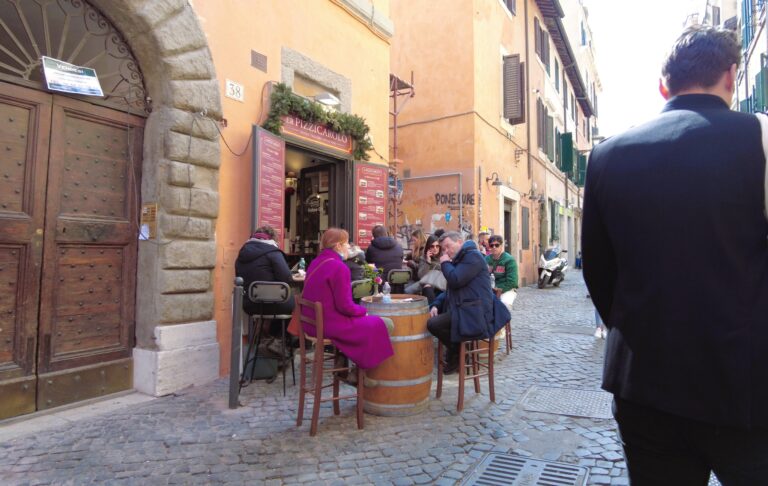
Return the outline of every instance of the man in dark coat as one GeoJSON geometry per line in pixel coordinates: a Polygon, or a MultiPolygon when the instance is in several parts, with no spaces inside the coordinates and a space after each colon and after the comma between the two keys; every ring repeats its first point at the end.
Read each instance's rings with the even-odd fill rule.
{"type": "MultiPolygon", "coordinates": [[[[256,281],[283,282],[290,285],[292,281],[291,272],[286,262],[284,253],[277,247],[274,230],[266,225],[257,229],[241,249],[235,264],[236,275],[244,279],[244,288],[247,289],[251,282],[256,281]]],[[[251,301],[247,297],[243,299],[243,310],[250,315],[262,312],[266,314],[291,314],[294,307],[294,299],[292,294],[287,302],[279,304],[264,304],[263,308],[251,301]]],[[[279,322],[274,322],[271,330],[273,335],[280,335],[279,322]]]]}
{"type": "Polygon", "coordinates": [[[495,296],[490,283],[490,275],[484,258],[473,241],[464,242],[459,232],[445,232],[439,239],[442,250],[441,269],[447,283],[447,289],[432,302],[427,328],[447,349],[445,373],[454,373],[459,366],[458,345],[463,340],[478,338],[487,338],[495,334],[511,318],[508,310],[495,296]],[[480,333],[476,336],[468,336],[462,333],[470,329],[480,333]],[[460,330],[459,319],[462,321],[460,330]]]}
{"type": "Polygon", "coordinates": [[[393,269],[399,269],[403,268],[403,247],[392,237],[388,236],[388,232],[384,226],[378,225],[372,229],[372,236],[374,237],[366,251],[365,256],[366,262],[375,264],[377,268],[383,268],[383,272],[382,279],[386,281],[389,271],[393,269]]]}
{"type": "Polygon", "coordinates": [[[605,354],[603,388],[614,394],[614,408],[632,485],[706,485],[712,469],[723,484],[766,484],[768,471],[768,222],[764,213],[766,165],[760,123],[754,115],[730,111],[741,50],[734,32],[693,26],[678,39],[664,65],[661,92],[668,101],[660,116],[596,146],[590,157],[586,182],[583,223],[583,274],[592,298],[609,331],[605,354]]]}

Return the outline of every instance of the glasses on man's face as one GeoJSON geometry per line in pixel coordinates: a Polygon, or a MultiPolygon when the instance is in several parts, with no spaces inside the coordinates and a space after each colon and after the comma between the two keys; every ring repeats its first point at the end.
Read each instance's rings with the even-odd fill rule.
{"type": "Polygon", "coordinates": [[[503,246],[499,243],[493,243],[489,245],[491,248],[497,248],[503,246]]]}

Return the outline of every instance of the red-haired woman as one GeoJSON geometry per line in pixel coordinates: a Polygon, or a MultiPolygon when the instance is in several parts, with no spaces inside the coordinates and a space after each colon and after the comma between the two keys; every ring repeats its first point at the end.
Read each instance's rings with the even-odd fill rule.
{"type": "MultiPolygon", "coordinates": [[[[391,320],[387,324],[380,316],[368,316],[365,308],[353,302],[351,286],[350,271],[343,261],[349,251],[348,234],[344,229],[330,228],[323,233],[321,241],[322,252],[312,261],[307,271],[302,298],[323,303],[324,337],[330,339],[339,350],[362,369],[374,368],[394,353],[387,328],[393,325],[391,320]]],[[[303,323],[307,333],[314,336],[315,331],[312,325],[303,323]]],[[[302,309],[307,317],[314,318],[311,309],[302,309]]]]}

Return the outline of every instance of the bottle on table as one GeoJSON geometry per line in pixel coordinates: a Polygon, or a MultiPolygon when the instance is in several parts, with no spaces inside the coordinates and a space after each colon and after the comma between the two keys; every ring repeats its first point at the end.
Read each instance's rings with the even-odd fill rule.
{"type": "Polygon", "coordinates": [[[382,302],[387,303],[388,303],[392,302],[391,295],[391,288],[389,283],[385,282],[382,288],[382,302]]]}
{"type": "Polygon", "coordinates": [[[304,257],[300,258],[298,265],[298,268],[299,274],[304,275],[305,273],[306,267],[306,263],[304,257]]]}

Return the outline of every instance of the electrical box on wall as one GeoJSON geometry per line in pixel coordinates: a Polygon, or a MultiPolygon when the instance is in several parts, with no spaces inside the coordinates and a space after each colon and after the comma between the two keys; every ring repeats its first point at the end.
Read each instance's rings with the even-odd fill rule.
{"type": "Polygon", "coordinates": [[[140,220],[139,239],[142,240],[146,240],[155,239],[157,235],[157,203],[148,203],[142,205],[142,208],[140,220]]]}

